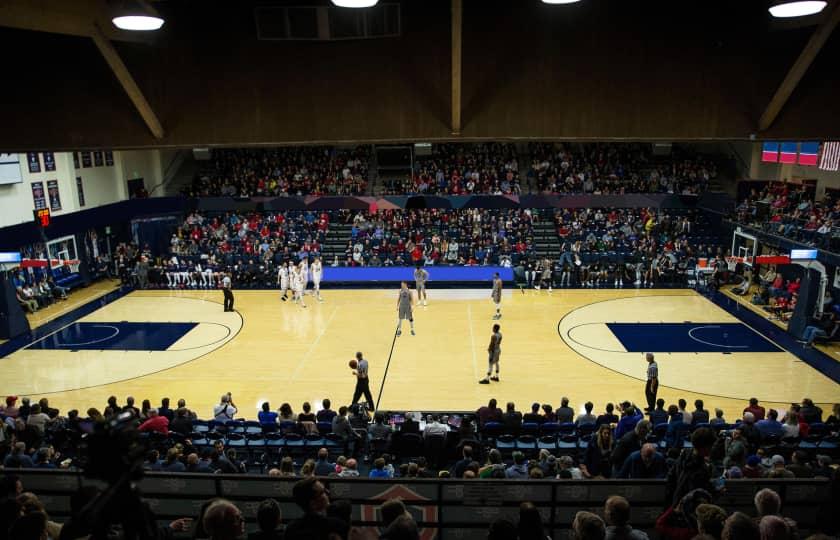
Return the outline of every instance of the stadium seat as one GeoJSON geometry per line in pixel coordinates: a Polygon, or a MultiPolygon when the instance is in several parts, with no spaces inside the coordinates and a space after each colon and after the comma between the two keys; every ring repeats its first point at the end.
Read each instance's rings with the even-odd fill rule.
{"type": "Polygon", "coordinates": [[[530,457],[536,455],[537,449],[537,438],[533,435],[520,435],[516,440],[515,446],[517,450],[518,450],[530,457]]]}
{"type": "Polygon", "coordinates": [[[557,450],[557,435],[541,435],[538,440],[537,446],[539,450],[545,449],[553,453],[557,450]]]}

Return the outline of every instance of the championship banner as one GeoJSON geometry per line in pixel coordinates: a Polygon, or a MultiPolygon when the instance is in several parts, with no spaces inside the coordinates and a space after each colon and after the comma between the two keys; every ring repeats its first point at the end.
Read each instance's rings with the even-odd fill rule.
{"type": "Polygon", "coordinates": [[[56,169],[55,157],[53,152],[43,152],[44,166],[44,171],[55,171],[56,169]]]}
{"type": "Polygon", "coordinates": [[[39,155],[37,152],[28,152],[27,155],[27,160],[30,173],[37,173],[41,172],[41,167],[39,155]]]}
{"type": "Polygon", "coordinates": [[[105,151],[104,154],[105,166],[109,167],[114,166],[114,156],[113,151],[105,151]]]}
{"type": "Polygon", "coordinates": [[[85,206],[85,199],[83,185],[82,177],[76,177],[76,184],[79,204],[80,208],[85,206]]]}
{"type": "Polygon", "coordinates": [[[94,166],[96,167],[100,167],[104,165],[103,155],[102,151],[94,151],[93,154],[94,166]]]}
{"type": "Polygon", "coordinates": [[[80,155],[81,155],[82,167],[84,168],[88,168],[92,166],[91,153],[89,152],[81,152],[80,155]]]}
{"type": "Polygon", "coordinates": [[[47,190],[49,198],[50,206],[50,211],[59,211],[62,209],[59,191],[58,182],[57,180],[49,180],[47,183],[47,190]]]}
{"type": "Polygon", "coordinates": [[[32,182],[31,185],[32,192],[34,205],[34,209],[37,210],[45,209],[47,207],[45,194],[43,182],[32,182]]]}

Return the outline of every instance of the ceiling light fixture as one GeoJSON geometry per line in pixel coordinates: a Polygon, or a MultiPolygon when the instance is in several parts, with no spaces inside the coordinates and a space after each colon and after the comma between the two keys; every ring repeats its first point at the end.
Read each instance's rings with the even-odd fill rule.
{"type": "Polygon", "coordinates": [[[804,16],[815,14],[821,12],[828,3],[823,0],[776,0],[771,3],[769,10],[772,16],[779,18],[788,18],[804,16]]]}
{"type": "Polygon", "coordinates": [[[567,4],[576,3],[580,1],[581,0],[541,0],[544,2],[543,3],[555,5],[560,4],[567,4]]]}
{"type": "Polygon", "coordinates": [[[375,6],[379,0],[332,0],[332,3],[338,7],[349,8],[366,8],[375,6]]]}
{"type": "Polygon", "coordinates": [[[131,31],[152,31],[160,29],[164,23],[164,19],[146,2],[142,0],[123,0],[112,5],[113,23],[119,29],[131,31]]]}

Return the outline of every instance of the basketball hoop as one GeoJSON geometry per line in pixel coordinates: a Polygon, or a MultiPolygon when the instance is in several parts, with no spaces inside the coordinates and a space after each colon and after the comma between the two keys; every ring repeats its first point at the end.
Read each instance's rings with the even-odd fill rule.
{"type": "Polygon", "coordinates": [[[753,258],[751,257],[726,256],[725,258],[729,271],[735,271],[739,263],[752,267],[753,258]]]}

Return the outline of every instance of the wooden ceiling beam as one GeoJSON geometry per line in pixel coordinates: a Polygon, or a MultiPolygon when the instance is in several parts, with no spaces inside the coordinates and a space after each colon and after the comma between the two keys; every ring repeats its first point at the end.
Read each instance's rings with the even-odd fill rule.
{"type": "Polygon", "coordinates": [[[840,20],[840,0],[836,0],[828,6],[829,11],[811,36],[808,42],[780,85],[760,118],[758,127],[759,131],[764,131],[771,126],[819,52],[832,33],[840,20]]]}
{"type": "Polygon", "coordinates": [[[460,134],[461,130],[461,111],[462,67],[462,19],[463,9],[462,0],[452,0],[452,6],[451,52],[451,77],[452,81],[451,98],[451,128],[452,134],[460,134]]]}
{"type": "Polygon", "coordinates": [[[155,138],[160,139],[164,138],[164,130],[158,118],[110,41],[99,29],[95,24],[91,37],[102,55],[109,66],[155,138]]]}

